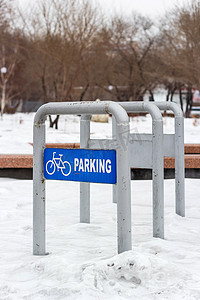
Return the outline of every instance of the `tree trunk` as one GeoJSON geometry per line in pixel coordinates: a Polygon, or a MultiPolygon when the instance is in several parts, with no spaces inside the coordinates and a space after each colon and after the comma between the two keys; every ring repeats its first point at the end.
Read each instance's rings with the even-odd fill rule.
{"type": "Polygon", "coordinates": [[[183,111],[183,104],[182,91],[180,87],[179,91],[179,95],[180,103],[182,111],[183,111]]]}
{"type": "Polygon", "coordinates": [[[2,93],[1,106],[1,117],[3,117],[4,109],[5,109],[6,99],[6,85],[3,85],[2,89],[2,93]]]}
{"type": "Polygon", "coordinates": [[[89,83],[88,82],[85,88],[81,94],[80,97],[80,101],[83,101],[83,98],[87,91],[89,87],[89,83]]]}
{"type": "Polygon", "coordinates": [[[57,115],[55,119],[56,120],[52,120],[51,114],[50,116],[49,114],[50,128],[53,128],[55,124],[55,129],[58,129],[58,122],[60,115],[57,115]]]}
{"type": "Polygon", "coordinates": [[[171,94],[170,101],[172,102],[173,101],[173,97],[176,90],[176,87],[171,90],[171,94]]]}
{"type": "Polygon", "coordinates": [[[189,109],[191,112],[192,108],[192,103],[193,105],[192,100],[193,96],[192,91],[192,87],[190,90],[189,106],[189,109]]]}
{"type": "Polygon", "coordinates": [[[168,103],[170,94],[171,91],[169,87],[168,90],[166,97],[166,100],[168,103]]]}
{"type": "Polygon", "coordinates": [[[149,101],[155,101],[153,92],[150,90],[149,89],[150,96],[149,97],[149,101]]]}
{"type": "Polygon", "coordinates": [[[190,86],[187,91],[187,95],[186,102],[187,100],[186,109],[186,113],[185,113],[187,118],[188,117],[189,117],[192,106],[192,89],[190,86]]]}

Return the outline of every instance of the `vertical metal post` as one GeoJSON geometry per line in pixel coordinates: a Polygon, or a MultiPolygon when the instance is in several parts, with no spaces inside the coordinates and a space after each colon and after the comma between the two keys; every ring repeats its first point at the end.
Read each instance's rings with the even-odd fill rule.
{"type": "Polygon", "coordinates": [[[184,155],[184,118],[182,117],[175,116],[175,182],[176,202],[176,213],[181,216],[185,218],[185,192],[184,181],[185,176],[184,155]]]}
{"type": "Polygon", "coordinates": [[[43,174],[43,153],[45,146],[45,123],[43,119],[40,123],[34,123],[33,142],[33,255],[46,255],[45,248],[45,180],[43,174]]]}
{"type": "Polygon", "coordinates": [[[153,236],[155,237],[164,238],[164,180],[163,157],[163,125],[162,116],[159,110],[153,103],[151,104],[144,102],[137,102],[133,103],[127,102],[123,102],[119,103],[129,112],[140,111],[148,111],[151,115],[153,120],[152,125],[152,153],[153,167],[152,171],[153,183],[153,236]]]}
{"type": "Polygon", "coordinates": [[[164,239],[164,184],[164,180],[163,157],[163,124],[162,120],[153,120],[152,127],[152,153],[153,167],[152,171],[153,187],[153,237],[158,237],[164,239]]]}
{"type": "MultiPolygon", "coordinates": [[[[112,139],[116,139],[116,122],[115,117],[116,116],[112,115],[112,139]]],[[[112,193],[113,193],[112,195],[113,203],[117,203],[117,191],[116,184],[114,184],[112,188],[112,193]]]]}
{"type": "Polygon", "coordinates": [[[129,124],[127,120],[127,123],[116,123],[116,134],[118,150],[117,153],[117,182],[116,186],[117,204],[118,240],[118,254],[128,250],[132,250],[131,231],[131,202],[130,181],[130,177],[129,154],[129,124]]]}
{"type": "MultiPolygon", "coordinates": [[[[90,223],[90,183],[88,183],[80,182],[80,222],[83,223],[90,223]]],[[[80,125],[80,148],[88,148],[88,141],[90,138],[90,120],[91,116],[89,115],[83,115],[81,116],[80,125]]]]}

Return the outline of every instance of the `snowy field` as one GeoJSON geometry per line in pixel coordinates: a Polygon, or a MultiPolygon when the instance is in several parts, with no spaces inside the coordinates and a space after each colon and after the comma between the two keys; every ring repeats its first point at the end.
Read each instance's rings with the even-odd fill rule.
{"type": "MultiPolygon", "coordinates": [[[[47,251],[51,254],[41,257],[32,255],[32,181],[0,178],[0,300],[55,300],[59,299],[79,300],[108,299],[112,300],[125,299],[148,300],[167,299],[176,300],[183,299],[187,300],[200,299],[200,179],[186,179],[186,218],[181,218],[174,213],[174,180],[165,180],[165,240],[152,238],[152,192],[151,181],[132,181],[132,244],[133,250],[117,255],[116,222],[116,205],[112,203],[112,185],[91,184],[91,224],[79,224],[79,184],[75,182],[69,182],[47,181],[47,251]]],[[[32,153],[32,126],[34,114],[5,115],[0,122],[0,153],[32,153]]],[[[79,117],[73,116],[61,117],[58,131],[47,129],[47,142],[79,142],[79,117]]],[[[185,119],[185,143],[200,143],[200,119],[185,119]]],[[[131,132],[151,132],[151,117],[131,118],[131,132]]],[[[111,137],[111,118],[108,124],[91,123],[91,138],[111,137]]],[[[164,132],[173,133],[173,119],[164,117],[164,132]]]]}
{"type": "MultiPolygon", "coordinates": [[[[8,153],[27,154],[32,154],[34,148],[29,144],[33,142],[33,125],[34,113],[27,114],[17,113],[13,115],[4,115],[3,120],[0,119],[0,154],[8,153]]],[[[79,134],[79,124],[80,118],[77,116],[61,116],[58,124],[59,128],[58,130],[48,128],[50,123],[47,120],[47,134],[46,138],[47,142],[58,142],[62,143],[71,142],[79,142],[80,139],[79,134]]],[[[185,143],[200,143],[200,119],[185,119],[185,143]]],[[[150,133],[152,129],[152,120],[149,114],[145,117],[130,118],[130,127],[132,133],[150,133]]],[[[109,123],[99,123],[91,122],[91,138],[110,138],[111,136],[112,121],[109,117],[109,123]]],[[[174,133],[174,118],[165,117],[163,120],[164,133],[174,133]]]]}

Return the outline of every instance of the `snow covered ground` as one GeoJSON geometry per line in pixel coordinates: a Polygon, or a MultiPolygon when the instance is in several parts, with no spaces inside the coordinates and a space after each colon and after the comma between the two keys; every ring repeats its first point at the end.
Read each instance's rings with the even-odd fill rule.
{"type": "MultiPolygon", "coordinates": [[[[32,146],[29,144],[33,142],[33,125],[34,113],[27,114],[17,113],[13,115],[4,115],[3,120],[0,119],[0,154],[8,153],[31,154],[33,150],[32,146]]],[[[77,116],[61,116],[60,118],[58,130],[48,128],[50,123],[47,120],[47,136],[46,138],[47,142],[58,142],[62,143],[71,142],[79,142],[80,139],[79,134],[79,122],[80,118],[77,116]]],[[[185,143],[200,143],[200,119],[193,119],[185,119],[185,143]]],[[[130,124],[131,132],[135,132],[150,133],[152,128],[152,120],[149,114],[145,117],[130,118],[130,124]]],[[[109,123],[99,123],[91,122],[91,138],[107,138],[111,137],[112,120],[109,117],[109,123]]],[[[174,118],[165,117],[163,120],[164,133],[174,133],[174,118]]]]}
{"type": "MultiPolygon", "coordinates": [[[[112,185],[91,184],[91,224],[79,224],[79,184],[75,182],[69,182],[47,181],[47,251],[51,254],[41,257],[32,255],[32,181],[0,178],[0,300],[15,300],[49,300],[64,299],[75,300],[117,299],[155,300],[159,299],[186,300],[200,299],[200,179],[186,179],[186,218],[181,218],[174,213],[174,180],[165,180],[165,240],[152,238],[152,192],[151,181],[132,181],[132,242],[133,250],[117,255],[116,224],[116,205],[112,203],[112,185]]],[[[32,130],[33,114],[17,114],[13,115],[5,115],[3,120],[0,120],[0,153],[32,153],[32,130]]],[[[47,142],[79,142],[79,117],[68,116],[62,117],[58,131],[48,129],[47,136],[47,142]]],[[[200,120],[188,119],[185,122],[185,143],[200,143],[200,120]]],[[[131,119],[131,132],[151,132],[151,118],[148,116],[131,119]]],[[[111,136],[111,119],[108,124],[91,123],[92,137],[98,138],[111,136]]],[[[173,132],[173,119],[164,118],[164,131],[169,133],[173,132]]]]}

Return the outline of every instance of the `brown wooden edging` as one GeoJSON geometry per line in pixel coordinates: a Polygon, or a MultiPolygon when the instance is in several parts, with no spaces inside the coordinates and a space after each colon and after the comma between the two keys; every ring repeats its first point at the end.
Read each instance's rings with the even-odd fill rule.
{"type": "MultiPolygon", "coordinates": [[[[33,156],[31,155],[27,155],[9,154],[2,154],[4,155],[0,155],[0,169],[9,168],[32,168],[33,166],[33,156]]],[[[194,155],[185,155],[185,168],[195,169],[200,168],[200,155],[196,154],[194,155]]],[[[166,157],[164,159],[164,168],[167,169],[174,169],[175,167],[175,162],[174,158],[170,158],[166,157]]]]}
{"type": "MultiPolygon", "coordinates": [[[[32,168],[33,166],[33,156],[28,154],[0,154],[0,169],[19,168],[32,168]]],[[[185,147],[185,160],[185,168],[188,169],[199,169],[200,167],[200,144],[186,144],[185,147]]],[[[80,148],[80,144],[78,143],[47,143],[46,146],[48,148],[62,148],[75,149],[80,148]]],[[[174,169],[175,167],[175,162],[174,158],[165,157],[164,160],[164,168],[167,169],[174,169]]]]}
{"type": "Polygon", "coordinates": [[[185,144],[185,154],[200,154],[200,144],[185,144]]]}
{"type": "Polygon", "coordinates": [[[0,157],[0,169],[21,168],[33,168],[33,155],[20,154],[1,154],[0,157]]]}
{"type": "Polygon", "coordinates": [[[47,143],[46,146],[48,148],[55,148],[70,149],[75,149],[80,148],[80,143],[47,143]]]}
{"type": "MultiPolygon", "coordinates": [[[[188,169],[199,169],[200,167],[200,155],[196,154],[192,155],[185,155],[185,168],[188,169]]],[[[164,168],[167,169],[175,169],[175,159],[170,157],[165,157],[164,160],[164,168]]]]}

